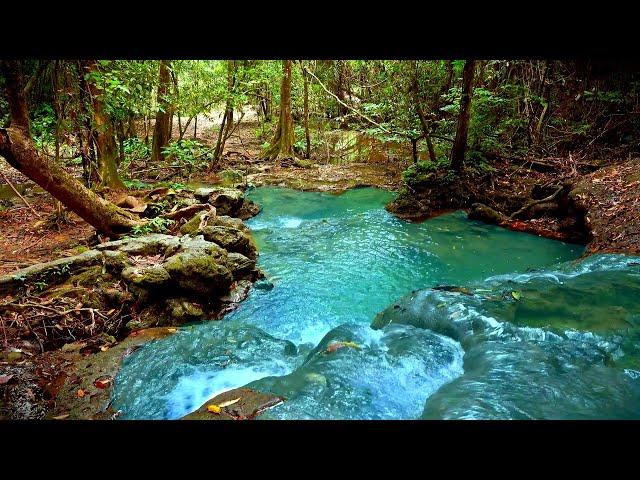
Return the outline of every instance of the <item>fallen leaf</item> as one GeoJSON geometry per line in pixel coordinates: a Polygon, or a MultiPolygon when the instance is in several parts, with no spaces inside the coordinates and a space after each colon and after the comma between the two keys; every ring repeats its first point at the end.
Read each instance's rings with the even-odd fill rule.
{"type": "Polygon", "coordinates": [[[109,350],[109,347],[104,345],[100,347],[100,350],[103,352],[107,352],[105,351],[109,350]]]}
{"type": "Polygon", "coordinates": [[[8,375],[0,375],[0,385],[8,383],[13,377],[12,373],[8,375]]]}
{"type": "Polygon", "coordinates": [[[83,389],[79,389],[76,394],[78,398],[83,398],[85,395],[86,394],[84,390],[83,389]]]}
{"type": "Polygon", "coordinates": [[[64,414],[62,415],[61,415],[53,417],[53,419],[58,420],[62,420],[67,418],[71,415],[69,414],[64,414]]]}
{"type": "Polygon", "coordinates": [[[517,291],[512,291],[511,294],[513,298],[517,301],[519,301],[520,300],[522,296],[521,292],[517,291]]]}
{"type": "Polygon", "coordinates": [[[213,404],[212,404],[208,406],[207,409],[209,412],[214,413],[219,415],[221,412],[221,407],[217,405],[213,404]]]}
{"type": "Polygon", "coordinates": [[[94,383],[95,386],[100,389],[104,389],[109,387],[113,381],[113,378],[109,376],[102,376],[95,380],[94,383]]]}
{"type": "Polygon", "coordinates": [[[218,405],[221,408],[226,407],[230,405],[232,405],[240,401],[241,397],[237,398],[236,399],[223,402],[218,405]]]}
{"type": "Polygon", "coordinates": [[[177,328],[169,328],[166,330],[170,333],[174,333],[177,332],[177,328]]]}
{"type": "Polygon", "coordinates": [[[332,353],[336,351],[341,348],[348,347],[356,349],[360,349],[361,347],[357,344],[354,342],[335,342],[328,346],[326,350],[327,353],[332,353]]]}

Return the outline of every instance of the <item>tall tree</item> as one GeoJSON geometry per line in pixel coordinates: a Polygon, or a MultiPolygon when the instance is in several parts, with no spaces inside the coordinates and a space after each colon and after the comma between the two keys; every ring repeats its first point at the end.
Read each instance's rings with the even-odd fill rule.
{"type": "MultiPolygon", "coordinates": [[[[431,137],[431,127],[422,108],[420,91],[418,79],[418,74],[417,61],[412,61],[412,76],[410,90],[412,93],[414,106],[419,119],[424,138],[427,144],[430,160],[435,163],[437,161],[431,137]]],[[[417,162],[417,139],[412,144],[414,162],[417,162]]]]}
{"type": "Polygon", "coordinates": [[[296,157],[293,150],[294,138],[294,130],[291,106],[291,86],[292,72],[291,68],[292,60],[283,60],[283,75],[281,84],[280,113],[276,130],[272,142],[265,155],[266,159],[279,161],[284,158],[291,158],[296,157]]]}
{"type": "Polygon", "coordinates": [[[309,81],[307,72],[303,65],[301,61],[304,84],[304,120],[305,142],[305,158],[310,159],[310,149],[311,145],[309,127],[309,98],[308,87],[309,81]]]}
{"type": "Polygon", "coordinates": [[[107,234],[116,234],[125,233],[135,226],[142,223],[138,218],[114,205],[88,189],[79,181],[64,170],[60,165],[37,152],[31,138],[28,109],[23,87],[23,80],[19,61],[10,60],[0,61],[0,66],[6,81],[6,89],[11,121],[10,127],[0,129],[0,156],[4,157],[8,163],[35,182],[70,209],[100,231],[107,234]]]}
{"type": "Polygon", "coordinates": [[[234,120],[234,110],[233,99],[236,81],[236,77],[237,65],[235,60],[229,60],[226,65],[227,69],[227,87],[225,108],[219,131],[217,140],[212,159],[213,163],[218,162],[223,153],[226,141],[231,134],[234,120]]]}
{"type": "Polygon", "coordinates": [[[172,118],[171,105],[167,98],[169,93],[171,82],[170,65],[167,60],[161,60],[159,67],[159,79],[157,93],[157,100],[158,108],[156,115],[153,139],[152,156],[152,161],[157,162],[162,161],[163,157],[162,149],[168,145],[171,137],[172,118]]]}
{"type": "Polygon", "coordinates": [[[467,141],[469,125],[471,101],[473,90],[473,86],[475,66],[475,60],[466,60],[463,70],[463,78],[462,93],[460,103],[460,108],[458,117],[456,134],[451,152],[451,168],[456,171],[461,171],[464,162],[464,158],[467,145],[467,141]]]}
{"type": "MultiPolygon", "coordinates": [[[[91,78],[86,82],[90,95],[93,113],[93,123],[97,152],[98,171],[101,185],[117,190],[122,190],[126,188],[119,176],[117,171],[118,149],[115,140],[115,136],[113,124],[105,111],[102,95],[99,91],[95,82],[91,78]]],[[[95,60],[83,61],[83,66],[86,73],[90,75],[98,73],[98,65],[95,60]]]]}

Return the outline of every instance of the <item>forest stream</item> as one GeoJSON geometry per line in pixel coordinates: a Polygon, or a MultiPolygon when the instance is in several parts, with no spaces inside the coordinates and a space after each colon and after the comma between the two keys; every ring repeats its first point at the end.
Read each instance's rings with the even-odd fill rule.
{"type": "Polygon", "coordinates": [[[252,190],[247,197],[263,205],[262,213],[247,222],[260,249],[259,265],[268,277],[256,283],[248,298],[222,321],[193,324],[164,339],[153,341],[126,357],[116,380],[112,403],[124,419],[178,419],[199,408],[207,400],[224,391],[243,386],[284,397],[286,401],[262,414],[262,419],[551,418],[628,418],[640,415],[640,308],[634,300],[640,297],[640,264],[636,257],[601,254],[579,259],[585,247],[512,231],[466,219],[464,212],[452,212],[415,225],[398,219],[383,209],[394,194],[373,188],[354,189],[339,195],[266,187],[252,190]]]}

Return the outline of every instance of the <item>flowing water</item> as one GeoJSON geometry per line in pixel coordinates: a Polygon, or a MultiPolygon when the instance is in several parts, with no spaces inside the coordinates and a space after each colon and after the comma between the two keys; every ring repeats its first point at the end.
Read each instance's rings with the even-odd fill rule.
{"type": "Polygon", "coordinates": [[[463,212],[450,213],[416,225],[400,221],[383,209],[392,194],[374,189],[355,189],[338,196],[262,187],[248,196],[264,206],[261,214],[248,221],[260,250],[259,262],[268,279],[259,282],[239,308],[220,321],[194,324],[165,339],[153,341],[125,359],[117,379],[112,403],[128,418],[178,419],[222,391],[243,386],[284,396],[287,400],[259,418],[303,419],[514,418],[601,418],[640,417],[640,269],[634,257],[599,255],[577,262],[584,248],[468,220],[463,212]],[[334,341],[352,342],[356,345],[326,353],[334,341]]]}

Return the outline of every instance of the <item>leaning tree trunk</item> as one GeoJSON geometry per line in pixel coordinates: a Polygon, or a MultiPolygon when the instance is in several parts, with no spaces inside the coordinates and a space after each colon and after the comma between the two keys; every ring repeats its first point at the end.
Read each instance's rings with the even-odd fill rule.
{"type": "MultiPolygon", "coordinates": [[[[88,81],[87,85],[90,95],[93,112],[93,125],[96,132],[96,138],[98,171],[101,185],[106,186],[115,190],[123,190],[126,188],[119,176],[117,171],[118,151],[112,122],[105,113],[104,106],[101,95],[93,81],[88,81]]],[[[96,72],[98,68],[95,60],[83,62],[85,72],[89,73],[96,72]]]]}
{"type": "Polygon", "coordinates": [[[158,109],[156,115],[153,138],[152,157],[152,161],[157,162],[162,161],[164,157],[161,150],[169,144],[171,133],[171,106],[167,99],[171,81],[169,62],[165,60],[161,60],[159,70],[159,81],[157,93],[157,97],[158,109]]]}
{"type": "Polygon", "coordinates": [[[458,118],[456,134],[451,153],[451,168],[456,171],[461,171],[463,165],[467,142],[470,114],[471,99],[473,90],[473,85],[475,64],[475,60],[466,60],[463,72],[463,79],[462,94],[460,104],[460,109],[458,118]]]}
{"type": "Polygon", "coordinates": [[[99,231],[108,234],[122,234],[143,223],[138,218],[114,205],[88,189],[79,181],[68,173],[55,162],[37,152],[31,139],[27,104],[22,85],[22,77],[19,63],[15,61],[1,61],[0,65],[6,81],[7,98],[10,106],[11,126],[5,129],[0,129],[0,156],[4,157],[8,163],[35,182],[61,202],[70,210],[76,213],[99,231]]]}
{"type": "Polygon", "coordinates": [[[277,127],[271,145],[265,154],[264,158],[268,160],[276,160],[278,163],[281,159],[288,158],[296,158],[293,151],[294,135],[294,131],[291,106],[291,60],[283,60],[283,77],[281,85],[281,96],[280,113],[277,127]]]}

